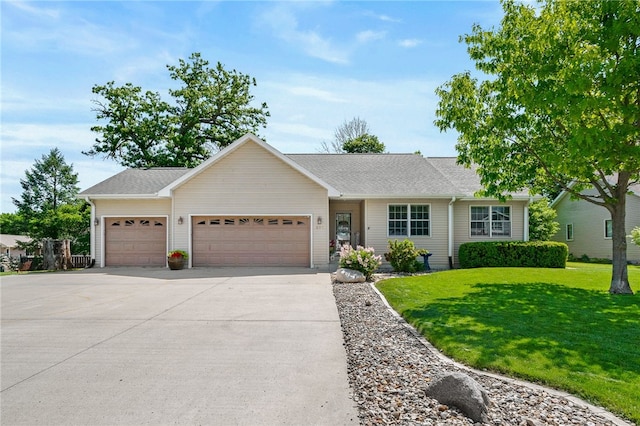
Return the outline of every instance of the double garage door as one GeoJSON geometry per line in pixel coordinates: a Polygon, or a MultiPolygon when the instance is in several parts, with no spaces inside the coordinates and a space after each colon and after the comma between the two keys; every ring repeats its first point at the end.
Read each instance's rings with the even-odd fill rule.
{"type": "Polygon", "coordinates": [[[105,266],[166,266],[167,243],[167,219],[163,217],[118,217],[118,218],[105,218],[105,266]]]}
{"type": "Polygon", "coordinates": [[[299,266],[308,267],[310,263],[310,218],[305,216],[276,216],[272,217],[256,216],[194,216],[192,220],[193,266],[299,266]]]}
{"type": "MultiPolygon", "coordinates": [[[[192,218],[192,266],[299,266],[308,267],[310,263],[310,218],[305,216],[276,216],[272,217],[238,216],[198,216],[192,218]]],[[[167,249],[167,219],[163,217],[119,217],[105,219],[105,266],[166,266],[167,249]]]]}

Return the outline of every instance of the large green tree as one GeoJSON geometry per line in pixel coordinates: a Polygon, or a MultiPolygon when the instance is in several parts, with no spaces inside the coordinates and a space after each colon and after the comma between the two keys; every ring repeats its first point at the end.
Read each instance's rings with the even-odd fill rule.
{"type": "Polygon", "coordinates": [[[63,154],[55,147],[48,155],[44,155],[34,163],[33,167],[25,172],[25,178],[20,180],[22,191],[20,199],[12,198],[13,203],[17,208],[17,213],[26,235],[32,238],[37,245],[43,238],[64,239],[70,239],[75,253],[85,252],[90,223],[90,210],[85,202],[78,199],[78,175],[73,170],[73,166],[66,163],[63,154]]]}
{"type": "Polygon", "coordinates": [[[476,162],[486,195],[498,196],[529,186],[536,190],[557,185],[577,197],[607,209],[611,215],[613,226],[613,266],[610,293],[632,293],[628,279],[625,231],[626,197],[630,185],[640,181],[640,4],[637,0],[545,1],[535,5],[507,0],[502,2],[504,16],[499,27],[486,30],[475,24],[471,33],[461,37],[482,76],[476,79],[469,71],[454,76],[436,91],[440,98],[435,124],[442,130],[456,129],[459,134],[457,146],[459,163],[469,165],[476,162]],[[595,189],[591,194],[584,191],[589,188],[595,189]]]}
{"type": "Polygon", "coordinates": [[[102,98],[94,101],[96,118],[106,122],[91,129],[99,135],[91,149],[83,153],[90,156],[102,155],[107,158],[113,159],[123,166],[140,168],[176,166],[181,167],[194,167],[211,156],[216,151],[230,144],[243,135],[250,132],[257,134],[260,127],[266,127],[266,120],[269,115],[267,104],[252,106],[254,98],[250,93],[250,88],[256,85],[256,79],[235,70],[227,71],[219,61],[214,68],[197,53],[193,53],[187,61],[180,59],[178,65],[167,65],[171,79],[179,83],[179,87],[168,91],[172,102],[163,101],[158,92],[146,91],[130,83],[118,87],[113,81],[102,85],[95,85],[91,91],[102,98]]]}
{"type": "Polygon", "coordinates": [[[348,140],[343,144],[343,148],[344,152],[349,153],[382,153],[385,151],[385,147],[384,143],[380,142],[377,136],[372,135],[368,134],[364,134],[356,138],[348,140]]]}
{"type": "Polygon", "coordinates": [[[381,153],[385,151],[385,147],[384,143],[380,142],[377,136],[372,135],[368,124],[365,120],[355,116],[351,121],[346,121],[335,129],[334,134],[334,140],[329,144],[323,141],[320,152],[333,153],[381,153]]]}

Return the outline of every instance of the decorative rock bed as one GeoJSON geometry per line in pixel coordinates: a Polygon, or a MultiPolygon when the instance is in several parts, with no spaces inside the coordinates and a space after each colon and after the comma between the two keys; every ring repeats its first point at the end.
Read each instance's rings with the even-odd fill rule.
{"type": "Polygon", "coordinates": [[[348,372],[354,400],[358,407],[360,420],[363,425],[467,425],[475,423],[454,407],[450,407],[426,396],[426,390],[431,382],[444,373],[461,372],[470,376],[486,390],[490,403],[486,414],[487,424],[494,425],[540,426],[545,425],[628,425],[603,410],[586,404],[570,396],[535,385],[528,385],[518,381],[470,370],[445,358],[426,342],[385,304],[370,283],[341,283],[333,282],[333,289],[342,325],[348,364],[348,372]]]}

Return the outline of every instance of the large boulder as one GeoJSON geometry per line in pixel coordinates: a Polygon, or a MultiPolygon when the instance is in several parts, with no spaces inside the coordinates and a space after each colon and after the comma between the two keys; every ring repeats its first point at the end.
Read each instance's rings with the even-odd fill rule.
{"type": "Polygon", "coordinates": [[[464,414],[475,422],[486,423],[488,419],[487,415],[490,401],[486,392],[478,383],[469,376],[463,373],[457,372],[450,372],[442,375],[435,379],[429,386],[426,391],[427,396],[435,399],[442,404],[456,407],[464,414]]]}
{"type": "Polygon", "coordinates": [[[344,283],[361,283],[366,281],[366,278],[364,274],[358,271],[344,268],[340,268],[336,271],[336,275],[335,277],[336,281],[344,283]]]}

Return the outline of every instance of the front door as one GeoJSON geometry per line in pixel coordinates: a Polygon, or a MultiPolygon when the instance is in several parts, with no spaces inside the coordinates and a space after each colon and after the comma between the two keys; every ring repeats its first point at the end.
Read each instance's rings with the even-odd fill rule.
{"type": "Polygon", "coordinates": [[[351,213],[336,213],[336,240],[340,246],[346,244],[351,244],[351,213]]]}

